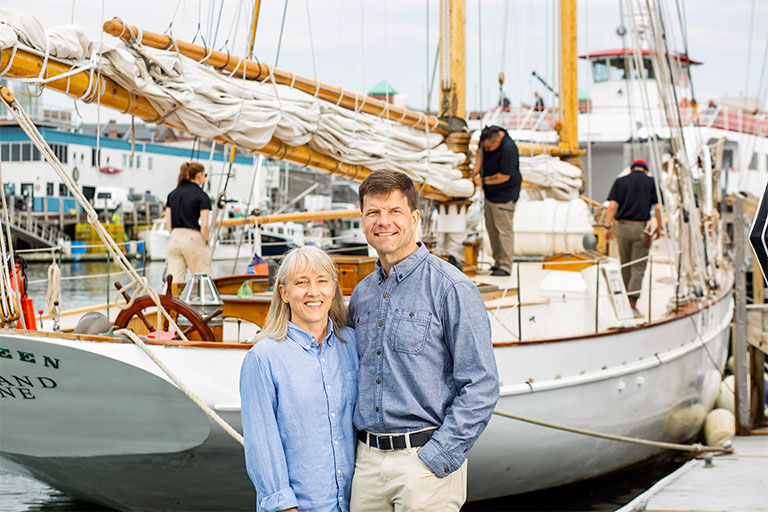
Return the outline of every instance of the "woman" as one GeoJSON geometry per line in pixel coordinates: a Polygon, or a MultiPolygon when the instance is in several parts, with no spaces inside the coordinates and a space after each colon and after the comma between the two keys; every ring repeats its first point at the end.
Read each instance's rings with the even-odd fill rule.
{"type": "Polygon", "coordinates": [[[351,328],[345,327],[347,314],[333,261],[319,248],[308,246],[292,250],[284,258],[277,272],[271,306],[263,329],[256,337],[254,346],[246,355],[241,371],[240,384],[246,464],[249,475],[257,491],[257,510],[267,512],[285,511],[348,511],[354,461],[355,439],[352,417],[357,395],[357,377],[358,359],[351,328]]]}
{"type": "Polygon", "coordinates": [[[204,166],[198,162],[186,162],[181,165],[176,188],[167,196],[165,218],[166,228],[171,232],[166,261],[168,272],[176,283],[181,281],[187,268],[193,273],[209,273],[210,261],[206,243],[209,226],[208,222],[211,205],[210,198],[201,188],[205,181],[206,175],[204,166]]]}

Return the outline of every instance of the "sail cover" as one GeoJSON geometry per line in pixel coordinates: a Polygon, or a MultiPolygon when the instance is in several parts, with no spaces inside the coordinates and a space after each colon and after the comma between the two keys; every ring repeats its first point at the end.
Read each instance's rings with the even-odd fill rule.
{"type": "MultiPolygon", "coordinates": [[[[257,151],[262,148],[274,137],[291,146],[308,145],[312,151],[331,156],[344,163],[378,169],[395,169],[406,173],[419,184],[425,183],[448,196],[469,198],[475,189],[456,167],[465,161],[465,154],[452,152],[443,142],[443,135],[397,124],[384,118],[345,109],[269,79],[260,82],[229,76],[175,52],[155,49],[119,39],[103,41],[93,39],[80,27],[68,25],[45,29],[33,15],[15,9],[1,8],[0,13],[0,49],[22,49],[48,59],[55,59],[72,66],[74,71],[98,72],[110,78],[129,91],[145,97],[164,118],[163,123],[203,138],[219,137],[243,149],[257,151]]],[[[27,80],[34,83],[44,83],[42,71],[40,78],[27,80]]],[[[0,74],[7,72],[12,62],[0,74]]]]}

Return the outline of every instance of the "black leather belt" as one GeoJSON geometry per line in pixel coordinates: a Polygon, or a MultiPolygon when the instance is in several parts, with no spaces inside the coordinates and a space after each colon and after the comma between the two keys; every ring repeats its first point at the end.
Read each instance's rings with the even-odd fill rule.
{"type": "Polygon", "coordinates": [[[411,447],[420,447],[425,445],[430,439],[435,430],[427,430],[408,434],[391,434],[380,435],[372,434],[366,431],[357,431],[357,437],[359,441],[383,451],[388,451],[407,448],[406,437],[409,438],[411,447]]]}

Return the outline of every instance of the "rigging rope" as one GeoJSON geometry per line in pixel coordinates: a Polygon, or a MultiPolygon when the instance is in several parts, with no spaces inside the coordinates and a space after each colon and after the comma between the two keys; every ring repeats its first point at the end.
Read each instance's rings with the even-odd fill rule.
{"type": "Polygon", "coordinates": [[[274,67],[278,66],[282,40],[284,31],[286,16],[288,5],[288,0],[285,0],[280,30],[277,49],[276,54],[274,67]]]}
{"type": "Polygon", "coordinates": [[[552,423],[534,419],[494,409],[493,414],[504,417],[553,429],[604,439],[647,446],[693,453],[719,452],[732,453],[733,447],[713,446],[709,446],[696,443],[690,445],[657,441],[643,439],[604,433],[562,425],[552,423]]]}
{"type": "Polygon", "coordinates": [[[58,158],[40,133],[35,125],[7,88],[3,87],[0,90],[0,97],[22,130],[26,133],[30,140],[38,149],[83,209],[89,222],[93,227],[110,254],[121,268],[132,277],[132,281],[116,293],[120,294],[123,291],[132,287],[138,287],[134,295],[141,291],[146,292],[157,306],[158,316],[163,316],[184,341],[189,341],[185,335],[178,327],[175,321],[162,306],[157,292],[148,286],[145,278],[140,276],[98,219],[98,214],[63,167],[58,158]]]}
{"type": "Polygon", "coordinates": [[[52,262],[47,271],[48,282],[48,286],[45,299],[45,310],[47,314],[51,315],[55,314],[56,308],[62,306],[61,293],[61,270],[56,261],[56,250],[55,248],[51,250],[52,258],[52,262]]]}
{"type": "MultiPolygon", "coordinates": [[[[20,286],[12,287],[11,280],[11,272],[13,272],[13,279],[17,280],[17,285],[19,277],[16,272],[15,258],[11,235],[9,214],[5,196],[5,191],[3,189],[0,193],[2,201],[3,224],[5,225],[5,233],[0,233],[0,272],[3,274],[0,277],[0,306],[2,313],[2,318],[0,318],[0,324],[8,323],[21,317],[22,324],[26,325],[23,313],[23,308],[20,307],[20,286]],[[6,265],[10,262],[10,268],[6,265]]],[[[2,163],[0,160],[0,184],[4,184],[2,177],[2,163]]]]}

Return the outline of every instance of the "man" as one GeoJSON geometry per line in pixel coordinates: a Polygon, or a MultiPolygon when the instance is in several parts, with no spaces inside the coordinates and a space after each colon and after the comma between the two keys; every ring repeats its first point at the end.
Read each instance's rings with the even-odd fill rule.
{"type": "Polygon", "coordinates": [[[544,111],[544,102],[542,96],[537,92],[534,93],[535,97],[535,101],[534,110],[537,111],[544,111]]]}
{"type": "Polygon", "coordinates": [[[167,196],[165,216],[166,227],[171,234],[169,242],[166,262],[168,273],[172,275],[175,283],[180,283],[188,267],[192,273],[209,273],[210,262],[207,245],[209,226],[209,215],[212,205],[209,197],[201,188],[205,181],[206,175],[204,166],[198,162],[186,162],[181,165],[176,188],[167,196]]]}
{"type": "Polygon", "coordinates": [[[485,195],[485,222],[491,245],[494,264],[491,269],[491,276],[510,276],[514,250],[514,241],[513,222],[515,205],[519,197],[522,178],[519,169],[519,158],[517,146],[505,130],[497,126],[487,126],[481,133],[475,166],[472,175],[475,185],[483,187],[485,195]]]}
{"type": "Polygon", "coordinates": [[[378,259],[374,272],[361,281],[352,294],[349,307],[350,320],[354,326],[360,365],[354,421],[358,436],[355,470],[352,486],[351,511],[458,511],[466,498],[466,456],[489,420],[499,396],[499,384],[487,312],[477,287],[459,270],[433,255],[414,238],[420,221],[418,192],[410,178],[401,172],[381,170],[371,173],[361,184],[359,190],[363,231],[368,242],[377,251],[378,259]]]}
{"type": "Polygon", "coordinates": [[[631,173],[615,180],[608,195],[609,204],[606,214],[606,240],[610,241],[613,235],[612,228],[614,217],[618,222],[616,229],[620,259],[623,264],[635,260],[634,264],[622,267],[623,280],[633,312],[639,316],[636,304],[639,296],[650,247],[650,238],[646,232],[646,225],[650,218],[650,210],[653,205],[657,223],[654,238],[660,236],[662,218],[654,181],[648,174],[648,164],[643,160],[636,160],[630,165],[631,173]]]}

